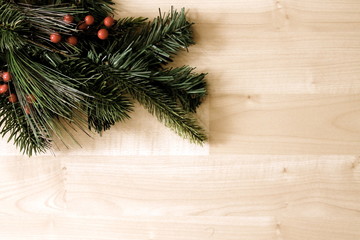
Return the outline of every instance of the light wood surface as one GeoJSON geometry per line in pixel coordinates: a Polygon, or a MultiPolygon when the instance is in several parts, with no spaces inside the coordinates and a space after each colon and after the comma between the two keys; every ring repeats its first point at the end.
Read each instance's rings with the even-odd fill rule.
{"type": "Polygon", "coordinates": [[[138,105],[131,121],[116,126],[102,137],[94,136],[92,140],[79,133],[81,147],[74,145],[67,149],[63,147],[45,155],[29,158],[21,156],[11,144],[0,139],[0,240],[86,239],[97,240],[123,239],[196,240],[213,239],[224,240],[360,240],[360,0],[335,1],[331,0],[227,0],[195,0],[155,1],[123,0],[117,2],[118,16],[157,16],[159,7],[165,11],[172,5],[176,8],[186,7],[191,20],[195,22],[194,30],[197,44],[178,56],[175,64],[188,64],[197,67],[198,72],[209,72],[208,78],[210,94],[198,113],[201,123],[209,132],[210,140],[204,147],[196,146],[184,141],[166,128],[138,105]]]}

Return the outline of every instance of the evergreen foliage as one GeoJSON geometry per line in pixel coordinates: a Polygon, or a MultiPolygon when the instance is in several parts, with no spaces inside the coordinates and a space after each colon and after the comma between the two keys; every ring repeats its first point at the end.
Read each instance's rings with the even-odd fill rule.
{"type": "Polygon", "coordinates": [[[189,66],[170,68],[165,67],[179,50],[186,50],[193,42],[191,29],[192,23],[188,22],[184,9],[179,12],[173,9],[167,14],[161,14],[151,22],[144,18],[125,18],[117,20],[112,27],[107,27],[110,36],[105,40],[99,39],[97,32],[102,27],[102,20],[108,16],[113,16],[113,2],[109,0],[37,1],[22,1],[0,0],[0,70],[10,72],[12,78],[10,82],[0,80],[0,84],[9,86],[9,91],[0,95],[0,134],[7,135],[24,154],[31,155],[43,152],[51,148],[54,137],[63,138],[63,133],[67,131],[67,124],[83,128],[84,124],[91,130],[101,133],[117,123],[130,118],[136,100],[162,122],[181,136],[193,142],[202,144],[206,139],[206,135],[194,116],[194,114],[206,95],[205,73],[195,73],[193,68],[189,66]],[[75,46],[64,41],[57,43],[49,41],[49,35],[59,33],[64,39],[73,35],[80,40],[75,46]],[[78,29],[86,15],[94,16],[96,23],[85,30],[78,29]],[[77,23],[67,23],[62,18],[68,14],[72,15],[77,23]],[[16,94],[18,102],[9,102],[9,94],[16,94]]]}

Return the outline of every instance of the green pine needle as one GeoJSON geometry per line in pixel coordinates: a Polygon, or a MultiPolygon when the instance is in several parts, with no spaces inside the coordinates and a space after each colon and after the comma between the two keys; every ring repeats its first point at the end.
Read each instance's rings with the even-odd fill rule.
{"type": "Polygon", "coordinates": [[[199,107],[205,97],[207,93],[205,78],[206,74],[203,73],[199,74],[193,72],[194,68],[187,66],[182,67],[174,68],[167,69],[160,71],[154,73],[151,77],[151,79],[155,85],[156,85],[167,91],[168,95],[172,96],[174,100],[179,101],[182,106],[186,111],[191,112],[196,112],[197,107],[199,107]]]}
{"type": "Polygon", "coordinates": [[[19,103],[13,104],[8,102],[7,97],[1,95],[0,100],[0,133],[3,138],[6,134],[8,137],[8,141],[13,141],[16,147],[24,154],[30,156],[46,152],[51,146],[51,141],[50,137],[47,132],[42,131],[44,126],[33,128],[30,126],[35,124],[32,119],[28,118],[21,107],[19,103]]]}
{"type": "Polygon", "coordinates": [[[76,143],[76,139],[68,128],[77,128],[87,132],[84,126],[100,134],[115,124],[129,119],[136,100],[159,120],[178,134],[192,142],[202,144],[207,138],[205,132],[196,119],[194,114],[207,95],[207,86],[204,73],[196,73],[194,67],[186,66],[167,68],[163,66],[172,61],[179,50],[185,50],[194,43],[192,36],[192,23],[187,20],[185,9],[178,11],[173,9],[168,13],[160,13],[158,17],[151,21],[141,17],[120,19],[108,30],[110,35],[106,41],[98,39],[97,34],[98,28],[104,28],[101,21],[106,17],[114,14],[113,4],[112,0],[0,0],[0,70],[10,71],[12,78],[8,93],[0,95],[0,135],[9,137],[24,154],[31,155],[42,153],[50,149],[55,137],[67,144],[65,135],[70,136],[76,143]],[[49,34],[57,32],[65,38],[71,35],[79,37],[78,46],[72,46],[64,41],[56,44],[49,41],[49,34]],[[78,30],[76,26],[85,16],[91,14],[98,21],[86,31],[78,30]],[[66,23],[62,17],[67,14],[73,15],[77,23],[66,23]],[[14,92],[18,98],[18,102],[10,103],[7,96],[14,92]],[[29,96],[34,98],[35,102],[29,102],[29,96]]]}

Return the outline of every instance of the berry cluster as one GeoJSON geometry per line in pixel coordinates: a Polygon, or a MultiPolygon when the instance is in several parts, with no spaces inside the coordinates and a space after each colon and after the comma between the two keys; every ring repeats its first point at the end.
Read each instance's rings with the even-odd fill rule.
{"type": "MultiPolygon", "coordinates": [[[[8,95],[8,101],[11,103],[16,103],[18,100],[17,96],[15,93],[11,93],[9,85],[12,79],[12,77],[10,73],[8,72],[0,72],[0,78],[1,78],[3,83],[1,84],[0,85],[0,95],[4,95],[2,94],[8,95]]],[[[24,110],[26,114],[30,114],[31,112],[31,104],[35,103],[36,101],[35,97],[34,96],[30,94],[25,97],[26,99],[27,104],[24,106],[24,110]]]]}
{"type": "MultiPolygon", "coordinates": [[[[77,29],[80,30],[87,30],[89,29],[92,24],[93,26],[95,22],[95,18],[91,15],[87,15],[84,19],[84,20],[79,22],[77,25],[77,29]]],[[[102,28],[100,24],[97,29],[97,35],[99,39],[104,40],[108,38],[109,34],[108,30],[106,28],[102,28]]],[[[51,34],[50,35],[50,41],[54,43],[58,43],[61,42],[62,38],[61,34],[57,33],[53,33],[51,34]]],[[[102,22],[105,27],[109,28],[113,25],[115,21],[113,17],[109,16],[105,18],[102,22]]],[[[71,36],[66,38],[66,42],[71,45],[77,45],[79,39],[75,36],[71,36]]],[[[71,25],[74,21],[74,17],[68,14],[63,17],[63,21],[71,25]]]]}
{"type": "Polygon", "coordinates": [[[11,74],[8,72],[0,72],[0,78],[1,78],[3,83],[1,84],[0,85],[0,94],[9,94],[9,96],[8,99],[9,102],[13,103],[17,102],[17,98],[16,94],[12,93],[10,95],[9,92],[9,83],[11,80],[11,74]]]}

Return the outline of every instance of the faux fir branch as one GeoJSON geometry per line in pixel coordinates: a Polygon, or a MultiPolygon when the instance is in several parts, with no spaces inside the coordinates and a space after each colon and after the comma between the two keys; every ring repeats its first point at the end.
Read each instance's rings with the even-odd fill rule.
{"type": "Polygon", "coordinates": [[[167,14],[162,13],[152,21],[148,22],[146,18],[126,18],[113,20],[113,2],[109,0],[94,1],[90,0],[46,1],[31,0],[27,1],[0,0],[0,95],[0,133],[14,142],[21,152],[30,156],[51,149],[54,137],[64,140],[64,134],[69,134],[68,125],[83,129],[84,124],[90,129],[100,133],[111,128],[114,124],[130,118],[136,100],[162,122],[181,136],[193,142],[202,144],[206,139],[206,134],[195,118],[194,114],[206,95],[205,74],[195,72],[191,66],[167,68],[166,64],[170,62],[178,51],[187,48],[194,43],[192,36],[192,23],[188,22],[184,8],[179,12],[173,9],[167,14]]]}

